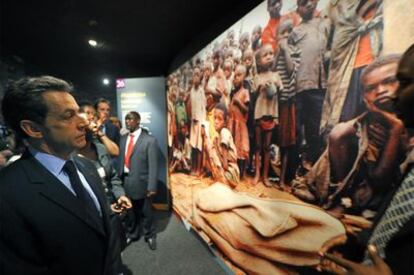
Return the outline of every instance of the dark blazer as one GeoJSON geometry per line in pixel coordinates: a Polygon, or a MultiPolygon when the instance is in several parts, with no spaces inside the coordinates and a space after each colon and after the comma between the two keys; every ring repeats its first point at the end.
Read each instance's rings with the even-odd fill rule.
{"type": "MultiPolygon", "coordinates": [[[[124,188],[127,196],[132,199],[136,200],[145,198],[148,191],[157,191],[158,171],[158,152],[159,150],[156,138],[149,134],[146,130],[143,129],[135,145],[131,156],[129,174],[124,180],[124,188]]],[[[121,176],[124,171],[124,162],[126,146],[126,143],[128,135],[121,136],[120,145],[120,153],[118,161],[118,172],[121,176]]]]}
{"type": "Polygon", "coordinates": [[[106,136],[117,144],[119,145],[120,139],[120,129],[119,129],[114,125],[111,123],[109,119],[104,122],[105,130],[105,134],[106,136]]]}
{"type": "Polygon", "coordinates": [[[125,195],[125,193],[121,179],[119,177],[115,167],[113,166],[111,157],[107,151],[106,147],[100,142],[94,139],[93,143],[95,147],[98,158],[98,161],[105,171],[106,177],[106,182],[107,186],[105,189],[109,203],[112,203],[120,197],[125,195]]]}
{"type": "Polygon", "coordinates": [[[109,238],[111,231],[109,224],[109,211],[99,176],[93,164],[88,160],[74,157],[76,164],[87,180],[99,201],[102,211],[103,226],[100,227],[90,222],[75,196],[54,176],[35,159],[27,150],[21,159],[0,171],[0,274],[10,275],[19,274],[87,274],[106,275],[113,274],[111,248],[109,244],[109,238]]]}

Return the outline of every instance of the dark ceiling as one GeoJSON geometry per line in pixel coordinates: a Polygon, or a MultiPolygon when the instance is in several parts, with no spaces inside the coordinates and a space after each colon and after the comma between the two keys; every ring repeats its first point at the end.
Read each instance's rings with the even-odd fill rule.
{"type": "MultiPolygon", "coordinates": [[[[79,89],[86,91],[101,88],[103,76],[112,79],[119,77],[159,76],[168,74],[171,63],[182,50],[197,37],[200,44],[192,48],[199,51],[209,41],[214,38],[262,1],[242,0],[210,0],[206,1],[190,0],[99,0],[68,0],[25,1],[15,0],[0,0],[1,24],[0,43],[1,57],[17,56],[24,60],[24,68],[27,74],[50,74],[72,81],[79,89]],[[101,43],[95,48],[90,47],[87,41],[92,38],[101,43]],[[203,35],[208,30],[207,34],[203,35]]],[[[194,53],[188,52],[189,58],[194,53]]]]}

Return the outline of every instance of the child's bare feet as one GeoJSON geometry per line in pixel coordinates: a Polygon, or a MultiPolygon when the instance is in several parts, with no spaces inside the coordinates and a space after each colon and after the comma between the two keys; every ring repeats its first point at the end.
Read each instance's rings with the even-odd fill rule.
{"type": "Polygon", "coordinates": [[[265,177],[263,180],[263,184],[267,187],[272,187],[273,186],[268,177],[265,177]]]}
{"type": "Polygon", "coordinates": [[[260,174],[259,176],[256,172],[256,174],[252,181],[251,180],[251,184],[254,186],[257,185],[260,180],[260,174]]]}
{"type": "Polygon", "coordinates": [[[292,192],[291,188],[288,184],[282,183],[280,183],[279,186],[280,190],[284,191],[285,192],[290,193],[292,192]]]}

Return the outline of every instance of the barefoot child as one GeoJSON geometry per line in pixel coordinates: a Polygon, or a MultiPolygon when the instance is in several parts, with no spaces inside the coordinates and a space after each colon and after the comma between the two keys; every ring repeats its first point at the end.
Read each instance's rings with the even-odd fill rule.
{"type": "Polygon", "coordinates": [[[215,106],[214,113],[214,126],[219,135],[213,140],[206,138],[206,148],[205,152],[208,156],[207,166],[213,175],[214,180],[222,182],[234,188],[239,182],[239,169],[237,165],[237,151],[230,131],[226,128],[227,114],[227,109],[225,105],[220,103],[215,106]]]}
{"type": "Polygon", "coordinates": [[[177,170],[185,172],[190,172],[191,168],[191,147],[190,142],[188,138],[188,133],[187,126],[185,120],[181,120],[179,124],[179,131],[177,140],[177,144],[173,152],[173,158],[170,170],[171,172],[175,172],[177,170]]]}
{"type": "Polygon", "coordinates": [[[278,92],[284,88],[280,77],[278,73],[273,71],[272,70],[274,63],[274,51],[271,44],[264,44],[256,54],[256,60],[258,73],[255,79],[255,84],[258,96],[256,102],[254,117],[256,126],[255,127],[256,148],[255,155],[255,167],[256,173],[252,184],[257,184],[260,179],[261,165],[261,155],[263,162],[263,182],[265,186],[270,187],[271,185],[268,177],[270,157],[270,146],[273,129],[278,125],[278,92]]]}
{"type": "Polygon", "coordinates": [[[241,178],[243,178],[245,169],[246,161],[249,156],[249,137],[247,125],[247,120],[249,104],[249,94],[248,90],[244,88],[244,84],[246,73],[246,68],[242,65],[238,65],[235,71],[234,80],[233,78],[234,91],[229,108],[229,116],[228,127],[232,134],[234,138],[235,145],[237,150],[237,162],[239,167],[240,173],[241,178]]]}
{"type": "Polygon", "coordinates": [[[193,72],[192,87],[190,94],[191,114],[191,124],[190,143],[193,150],[193,172],[198,175],[199,175],[201,171],[202,155],[202,149],[203,145],[202,134],[201,129],[203,124],[206,117],[206,99],[205,95],[204,90],[200,84],[201,77],[201,72],[199,68],[195,68],[193,72]]]}

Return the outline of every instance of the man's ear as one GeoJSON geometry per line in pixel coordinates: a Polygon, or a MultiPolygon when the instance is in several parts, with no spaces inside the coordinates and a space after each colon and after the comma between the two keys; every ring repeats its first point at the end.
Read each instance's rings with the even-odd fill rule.
{"type": "Polygon", "coordinates": [[[23,120],[21,121],[20,122],[20,126],[21,128],[29,137],[39,139],[39,138],[43,138],[43,131],[42,133],[41,128],[36,122],[29,120],[23,120]]]}

